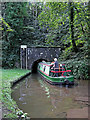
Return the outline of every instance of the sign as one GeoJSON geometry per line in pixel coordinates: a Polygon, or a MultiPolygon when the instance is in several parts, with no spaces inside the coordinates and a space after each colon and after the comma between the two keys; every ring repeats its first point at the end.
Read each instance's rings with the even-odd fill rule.
{"type": "Polygon", "coordinates": [[[21,45],[21,48],[27,48],[27,45],[21,45]]]}

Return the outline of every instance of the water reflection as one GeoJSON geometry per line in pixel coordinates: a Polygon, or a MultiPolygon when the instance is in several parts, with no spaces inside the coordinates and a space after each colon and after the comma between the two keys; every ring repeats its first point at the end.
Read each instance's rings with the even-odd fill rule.
{"type": "Polygon", "coordinates": [[[33,118],[60,118],[65,117],[66,113],[65,113],[68,109],[72,108],[76,108],[81,107],[83,106],[74,101],[74,98],[78,96],[88,96],[88,82],[86,81],[80,81],[78,82],[78,86],[71,86],[71,87],[67,85],[65,86],[59,85],[61,86],[55,86],[51,85],[43,80],[39,75],[35,74],[33,75],[31,75],[22,82],[21,82],[16,86],[13,88],[14,90],[12,94],[13,99],[16,101],[20,109],[21,109],[25,112],[26,112],[33,118]]]}

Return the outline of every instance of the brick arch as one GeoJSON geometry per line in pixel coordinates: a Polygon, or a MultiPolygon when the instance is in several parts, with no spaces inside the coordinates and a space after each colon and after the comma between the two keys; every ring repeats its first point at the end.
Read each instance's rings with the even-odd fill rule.
{"type": "Polygon", "coordinates": [[[34,63],[35,64],[37,60],[42,60],[53,61],[54,58],[56,57],[56,58],[60,57],[61,49],[60,47],[31,47],[23,49],[21,47],[21,64],[22,62],[21,68],[23,69],[27,68],[25,69],[30,69],[31,71],[32,67],[33,65],[34,67],[34,63]]]}
{"type": "Polygon", "coordinates": [[[37,69],[38,63],[43,61],[43,60],[47,62],[47,60],[45,59],[39,59],[35,61],[34,61],[32,66],[31,69],[32,73],[36,73],[37,71],[37,69]]]}

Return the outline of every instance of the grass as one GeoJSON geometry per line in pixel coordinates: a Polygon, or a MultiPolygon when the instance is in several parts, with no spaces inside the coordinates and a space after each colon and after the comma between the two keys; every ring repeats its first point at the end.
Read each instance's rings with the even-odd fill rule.
{"type": "Polygon", "coordinates": [[[8,82],[9,81],[10,82],[22,76],[23,75],[24,75],[29,72],[30,72],[30,70],[26,70],[22,69],[24,70],[18,69],[2,69],[2,83],[4,80],[8,82]]]}
{"type": "Polygon", "coordinates": [[[3,112],[3,117],[6,118],[16,118],[17,117],[16,113],[21,110],[17,108],[19,107],[17,106],[15,101],[11,98],[11,86],[10,82],[14,81],[15,80],[29,72],[30,72],[30,70],[26,70],[16,69],[3,69],[1,70],[0,68],[0,77],[3,79],[0,79],[0,85],[3,85],[2,86],[2,88],[0,87],[2,90],[2,94],[0,96],[1,101],[2,99],[3,109],[4,107],[3,112]]]}

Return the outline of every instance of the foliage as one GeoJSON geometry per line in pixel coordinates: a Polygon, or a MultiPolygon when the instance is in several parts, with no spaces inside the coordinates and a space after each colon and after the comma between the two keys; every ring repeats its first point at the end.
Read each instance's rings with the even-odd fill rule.
{"type": "Polygon", "coordinates": [[[40,3],[36,2],[38,3],[31,3],[28,5],[29,9],[28,12],[29,10],[29,17],[30,15],[32,19],[30,20],[32,21],[28,21],[30,25],[31,23],[34,29],[35,30],[30,33],[32,35],[30,36],[29,34],[30,39],[32,39],[32,42],[28,41],[28,46],[42,46],[46,45],[45,42],[45,38],[46,32],[42,27],[41,29],[38,22],[38,18],[37,20],[39,14],[40,14],[42,10],[42,5],[44,4],[40,3]]]}
{"type": "Polygon", "coordinates": [[[5,29],[3,30],[2,47],[2,56],[3,60],[2,64],[4,68],[21,67],[19,66],[20,58],[20,53],[19,49],[21,44],[25,44],[29,46],[27,47],[34,46],[52,46],[56,47],[59,46],[62,48],[62,52],[60,56],[60,59],[62,56],[64,61],[71,58],[71,56],[75,55],[76,53],[75,52],[79,53],[83,53],[85,58],[87,59],[88,51],[89,44],[87,43],[89,40],[89,3],[87,2],[83,3],[79,2],[72,2],[74,3],[66,2],[49,2],[43,3],[36,2],[38,3],[33,3],[27,2],[29,3],[24,2],[20,3],[18,2],[12,3],[14,2],[10,2],[3,4],[2,5],[2,15],[3,19],[10,27],[13,31],[7,31],[7,29],[5,25],[1,26],[5,29]],[[73,9],[73,13],[72,15],[72,11],[73,9]],[[77,47],[77,51],[75,50],[77,47]]]}
{"type": "Polygon", "coordinates": [[[78,61],[74,59],[75,60],[73,60],[66,62],[67,66],[69,66],[69,69],[71,66],[73,74],[76,79],[85,79],[83,80],[88,79],[89,79],[88,72],[88,64],[86,60],[80,60],[78,61]]]}
{"type": "Polygon", "coordinates": [[[40,26],[47,30],[46,41],[48,45],[49,43],[49,46],[56,46],[62,44],[62,40],[64,40],[64,36],[62,36],[68,32],[69,22],[67,17],[67,13],[65,14],[66,13],[62,10],[66,9],[66,3],[61,3],[53,2],[51,3],[46,3],[44,7],[42,12],[41,13],[38,18],[39,20],[40,26]]]}
{"type": "Polygon", "coordinates": [[[62,59],[60,56],[59,61],[61,63],[67,64],[66,65],[67,69],[71,69],[75,79],[85,79],[83,80],[88,79],[89,79],[89,77],[88,70],[89,72],[88,68],[89,70],[88,61],[87,56],[88,58],[87,52],[86,55],[83,51],[82,53],[76,53],[78,54],[74,53],[70,56],[72,57],[66,60],[63,59],[67,59],[62,57],[62,59]]]}
{"type": "Polygon", "coordinates": [[[87,40],[88,39],[87,32],[88,28],[89,30],[88,21],[88,14],[87,14],[89,10],[88,9],[88,3],[79,3],[81,2],[72,3],[70,7],[69,3],[56,2],[52,2],[50,3],[46,3],[43,8],[43,10],[39,16],[38,18],[39,20],[40,26],[47,30],[48,32],[46,38],[47,43],[51,46],[63,45],[65,49],[68,47],[69,47],[73,48],[74,46],[73,47],[73,42],[74,40],[76,45],[79,49],[80,45],[83,46],[83,45],[87,40]],[[70,22],[71,18],[71,16],[70,12],[73,7],[73,21],[74,37],[72,42],[72,37],[71,35],[72,31],[70,25],[71,27],[72,22],[70,22]]]}
{"type": "MultiPolygon", "coordinates": [[[[13,31],[9,25],[9,24],[5,22],[5,21],[1,16],[0,20],[0,24],[2,23],[3,24],[7,27],[7,31],[13,31]]],[[[2,25],[0,25],[0,30],[4,30],[4,28],[2,28],[2,25]]]]}
{"type": "MultiPolygon", "coordinates": [[[[13,30],[14,31],[7,31],[7,29],[5,25],[2,25],[3,29],[4,28],[3,32],[2,43],[2,67],[7,68],[11,68],[15,67],[17,63],[19,64],[20,60],[19,55],[20,57],[20,45],[25,44],[29,46],[27,47],[33,46],[44,45],[45,34],[42,29],[40,29],[38,24],[37,17],[41,10],[39,3],[35,4],[28,3],[24,2],[20,3],[21,2],[8,2],[3,4],[2,5],[2,14],[3,18],[13,30]]],[[[19,65],[17,66],[19,67],[19,65]]]]}
{"type": "Polygon", "coordinates": [[[15,80],[16,79],[17,79],[22,76],[26,74],[24,73],[28,73],[29,71],[30,70],[26,70],[14,69],[2,69],[2,98],[1,98],[3,105],[3,113],[4,117],[9,118],[17,118],[17,114],[16,116],[17,110],[19,112],[20,111],[17,106],[15,101],[11,98],[11,86],[10,82],[15,80]],[[5,115],[4,112],[7,108],[8,110],[8,111],[5,115]]]}
{"type": "Polygon", "coordinates": [[[5,17],[5,20],[10,26],[13,30],[12,32],[8,31],[7,31],[5,26],[3,26],[4,28],[2,42],[2,55],[3,61],[2,66],[13,67],[15,65],[15,61],[17,61],[18,63],[19,57],[19,47],[22,42],[21,35],[22,37],[23,25],[24,17],[27,16],[26,11],[25,13],[26,9],[25,11],[26,7],[25,8],[26,4],[27,3],[16,3],[18,4],[14,3],[10,2],[11,3],[5,3],[4,6],[6,9],[3,9],[2,12],[2,16],[5,17]]]}

